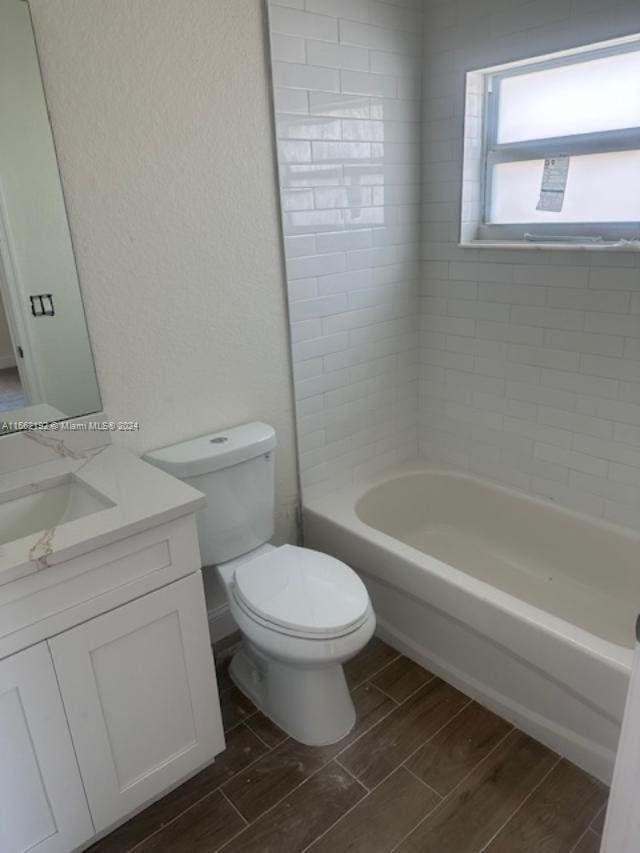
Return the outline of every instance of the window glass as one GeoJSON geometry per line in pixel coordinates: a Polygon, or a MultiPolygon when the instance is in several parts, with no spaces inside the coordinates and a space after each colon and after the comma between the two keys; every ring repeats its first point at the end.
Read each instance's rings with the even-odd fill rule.
{"type": "Polygon", "coordinates": [[[497,126],[497,142],[501,144],[579,134],[640,127],[640,51],[635,51],[503,78],[500,87],[500,103],[497,126]]]}
{"type": "Polygon", "coordinates": [[[575,156],[571,158],[567,185],[562,212],[556,213],[536,210],[540,195],[545,160],[533,160],[499,163],[493,167],[489,216],[491,224],[542,223],[640,222],[640,150],[575,156]]]}

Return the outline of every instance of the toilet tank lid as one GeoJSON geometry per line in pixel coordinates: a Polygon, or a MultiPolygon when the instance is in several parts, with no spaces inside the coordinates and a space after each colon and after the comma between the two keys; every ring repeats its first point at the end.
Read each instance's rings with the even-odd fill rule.
{"type": "Polygon", "coordinates": [[[178,478],[183,479],[217,471],[266,454],[273,450],[277,444],[275,430],[265,423],[256,422],[230,428],[219,432],[198,437],[149,452],[142,456],[145,460],[178,478]]]}

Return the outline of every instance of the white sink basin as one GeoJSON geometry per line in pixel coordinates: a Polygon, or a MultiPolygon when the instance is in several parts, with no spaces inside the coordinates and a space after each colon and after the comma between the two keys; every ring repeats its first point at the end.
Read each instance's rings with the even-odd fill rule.
{"type": "Polygon", "coordinates": [[[114,503],[87,487],[71,475],[57,479],[55,483],[50,485],[45,484],[34,490],[32,486],[28,492],[0,502],[0,544],[5,544],[39,532],[44,531],[112,507],[114,503]]]}

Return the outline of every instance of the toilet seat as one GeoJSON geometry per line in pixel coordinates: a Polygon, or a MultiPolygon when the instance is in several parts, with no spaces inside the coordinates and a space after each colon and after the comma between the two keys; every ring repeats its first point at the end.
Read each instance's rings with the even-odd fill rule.
{"type": "Polygon", "coordinates": [[[356,631],[370,617],[370,605],[367,590],[358,576],[345,564],[327,555],[308,549],[284,545],[237,567],[234,573],[233,594],[236,602],[246,615],[265,627],[290,636],[309,639],[334,639],[356,631]]]}

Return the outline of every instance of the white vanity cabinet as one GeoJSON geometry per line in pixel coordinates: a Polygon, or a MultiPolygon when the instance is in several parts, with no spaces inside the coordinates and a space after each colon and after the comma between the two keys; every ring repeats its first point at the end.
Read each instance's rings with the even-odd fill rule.
{"type": "Polygon", "coordinates": [[[224,746],[200,572],[77,627],[49,641],[50,648],[95,829],[99,833],[207,763],[224,746]]]}
{"type": "Polygon", "coordinates": [[[92,836],[94,831],[48,646],[42,643],[0,662],[0,850],[6,853],[17,851],[36,851],[40,853],[69,853],[92,836]]]}
{"type": "Polygon", "coordinates": [[[200,565],[194,516],[187,515],[0,586],[0,853],[69,853],[87,848],[94,841],[212,761],[225,747],[200,565]]]}

